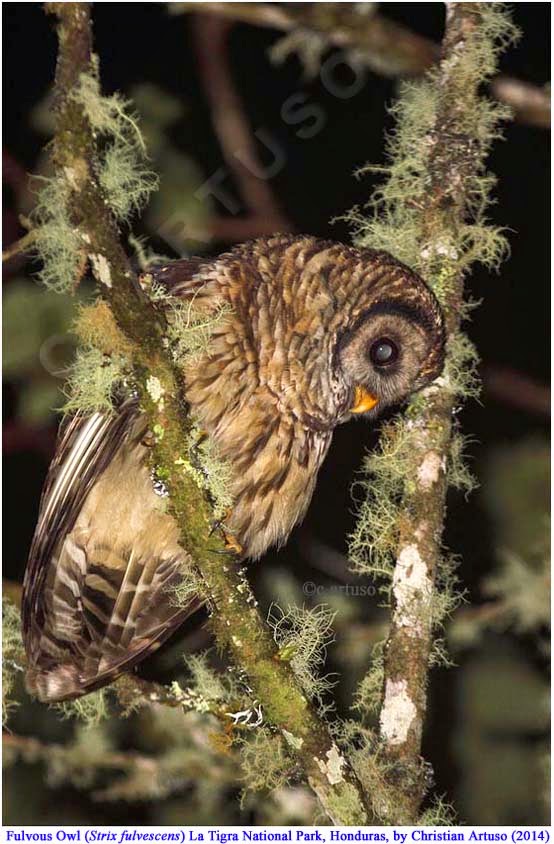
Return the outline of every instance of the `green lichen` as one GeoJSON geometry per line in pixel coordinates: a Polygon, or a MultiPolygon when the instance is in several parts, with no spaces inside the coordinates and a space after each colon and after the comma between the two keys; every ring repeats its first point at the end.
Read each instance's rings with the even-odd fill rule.
{"type": "Polygon", "coordinates": [[[421,815],[417,821],[417,826],[428,826],[432,827],[439,826],[455,826],[457,822],[456,814],[452,805],[445,801],[443,797],[438,797],[433,800],[431,804],[421,815]]]}
{"type": "Polygon", "coordinates": [[[295,768],[294,762],[288,752],[284,741],[281,736],[262,728],[254,731],[250,736],[246,736],[240,743],[241,778],[244,784],[245,791],[243,801],[247,791],[271,790],[286,786],[290,781],[291,775],[295,768]]]}
{"type": "MultiPolygon", "coordinates": [[[[422,232],[421,200],[429,190],[429,158],[433,150],[433,140],[440,95],[437,81],[440,70],[435,69],[423,80],[402,83],[397,100],[390,110],[395,122],[395,130],[388,139],[386,167],[367,165],[358,174],[375,171],[387,174],[385,181],[374,193],[368,205],[369,215],[357,208],[346,216],[353,226],[356,245],[385,249],[425,276],[440,298],[445,289],[445,273],[460,272],[476,261],[496,270],[507,253],[507,243],[500,228],[488,225],[486,214],[491,202],[491,191],[495,183],[495,177],[486,171],[485,162],[492,143],[501,137],[499,123],[510,115],[504,106],[482,97],[465,104],[463,122],[456,130],[475,141],[476,166],[464,185],[467,196],[468,218],[454,234],[443,230],[431,243],[422,232]]],[[[460,89],[476,89],[495,72],[498,55],[519,35],[503,4],[480,4],[481,19],[476,31],[457,58],[456,77],[460,89]]]]}
{"type": "Polygon", "coordinates": [[[10,711],[18,704],[10,698],[18,675],[23,673],[25,662],[25,653],[21,633],[21,622],[19,609],[4,597],[2,603],[2,724],[5,725],[8,719],[10,711]]]}
{"type": "Polygon", "coordinates": [[[273,638],[279,649],[278,655],[280,659],[289,663],[303,690],[309,698],[316,701],[319,707],[323,707],[323,696],[333,685],[329,676],[320,676],[321,669],[325,662],[328,645],[334,640],[332,628],[334,613],[328,606],[320,605],[311,609],[289,606],[286,612],[276,605],[272,605],[268,617],[268,622],[273,632],[273,638]]]}
{"type": "Polygon", "coordinates": [[[188,675],[185,687],[176,682],[172,683],[172,691],[186,709],[191,709],[203,713],[214,712],[223,713],[229,720],[229,726],[233,723],[232,711],[254,712],[254,707],[248,689],[240,680],[236,671],[232,670],[221,673],[210,662],[210,652],[206,651],[201,653],[185,655],[184,660],[188,675]]]}
{"type": "Polygon", "coordinates": [[[229,303],[215,300],[210,303],[210,311],[206,312],[195,307],[194,299],[189,302],[179,302],[169,299],[170,305],[167,316],[169,326],[167,334],[173,358],[177,364],[184,365],[193,361],[208,350],[212,336],[216,330],[221,330],[228,319],[232,309],[229,303]]]}
{"type": "Polygon", "coordinates": [[[191,601],[198,598],[198,596],[203,594],[205,587],[200,577],[188,561],[181,566],[181,578],[176,586],[171,587],[169,597],[172,603],[179,607],[186,608],[190,605],[191,601]]]}
{"type": "Polygon", "coordinates": [[[67,400],[63,408],[64,413],[69,414],[79,411],[90,413],[101,411],[111,412],[114,408],[114,398],[117,388],[129,377],[130,365],[128,359],[121,355],[107,355],[99,349],[92,347],[81,347],[77,351],[65,389],[67,400]]]}
{"type": "Polygon", "coordinates": [[[469,438],[456,431],[452,436],[449,449],[449,453],[447,463],[447,479],[450,486],[468,495],[478,486],[478,482],[468,467],[465,452],[467,446],[470,441],[469,438]]]}
{"type": "Polygon", "coordinates": [[[84,250],[86,246],[76,226],[72,223],[69,208],[71,189],[69,184],[64,176],[59,175],[49,178],[33,177],[38,187],[36,205],[32,213],[31,218],[35,231],[34,250],[43,265],[37,275],[42,284],[48,289],[58,293],[65,293],[74,291],[79,281],[84,263],[84,250]]]}
{"type": "Polygon", "coordinates": [[[467,335],[460,331],[456,331],[449,336],[447,343],[447,355],[441,382],[456,401],[461,402],[474,398],[478,398],[480,393],[480,382],[477,369],[480,359],[475,347],[467,335]]]}
{"type": "Polygon", "coordinates": [[[371,656],[371,663],[369,669],[358,685],[355,696],[352,708],[363,715],[377,713],[381,705],[384,682],[384,649],[386,642],[383,640],[374,645],[371,656]]]}
{"type": "Polygon", "coordinates": [[[199,429],[198,425],[193,425],[185,440],[183,452],[184,456],[178,457],[174,464],[192,478],[198,487],[207,493],[211,502],[213,511],[213,517],[216,522],[223,521],[233,504],[233,499],[230,491],[232,479],[232,470],[230,465],[219,456],[217,447],[212,439],[199,429]]]}
{"type": "Polygon", "coordinates": [[[354,571],[360,574],[370,574],[384,584],[387,592],[393,572],[393,558],[398,536],[398,518],[406,480],[415,477],[414,458],[410,430],[407,420],[399,417],[389,423],[382,428],[379,448],[365,457],[360,477],[353,486],[353,496],[358,505],[356,526],[349,538],[349,557],[354,571]]]}
{"type": "Polygon", "coordinates": [[[210,665],[208,651],[197,654],[191,654],[184,657],[185,664],[190,674],[189,684],[208,701],[221,702],[228,702],[234,698],[236,694],[235,684],[230,674],[224,676],[216,672],[210,665]]]}
{"type": "Polygon", "coordinates": [[[63,719],[74,719],[82,722],[85,727],[95,727],[102,721],[108,718],[109,713],[107,699],[108,691],[106,687],[73,700],[54,704],[53,707],[60,715],[63,719]]]}
{"type": "Polygon", "coordinates": [[[353,784],[348,782],[343,782],[330,791],[326,798],[327,824],[329,816],[337,819],[337,822],[344,826],[358,826],[367,824],[367,817],[360,804],[359,796],[357,791],[353,784]]]}
{"type": "Polygon", "coordinates": [[[100,183],[107,197],[111,208],[117,218],[123,220],[127,220],[144,206],[150,194],[157,187],[157,176],[137,161],[135,150],[115,143],[109,147],[104,156],[99,176],[100,183]]]}
{"type": "MultiPolygon", "coordinates": [[[[460,590],[457,572],[459,560],[454,554],[444,553],[438,559],[435,575],[435,587],[431,601],[431,621],[432,629],[436,631],[440,629],[444,623],[465,598],[465,593],[460,590]]],[[[437,663],[444,662],[442,656],[443,646],[438,641],[437,663]]]]}
{"type": "Polygon", "coordinates": [[[81,106],[93,130],[107,137],[111,137],[122,143],[131,143],[145,152],[144,144],[136,116],[132,113],[129,101],[118,93],[109,96],[101,95],[98,67],[98,56],[92,56],[92,73],[82,73],[79,78],[79,83],[69,96],[81,106]]]}
{"type": "MultiPolygon", "coordinates": [[[[128,239],[129,246],[133,249],[141,271],[146,272],[151,265],[155,264],[167,263],[173,260],[169,257],[155,252],[149,245],[146,237],[129,234],[128,239]]],[[[154,300],[164,298],[168,295],[162,285],[152,285],[148,290],[149,299],[154,300]]]]}
{"type": "Polygon", "coordinates": [[[34,249],[42,264],[37,276],[47,288],[61,293],[75,290],[86,267],[89,241],[85,233],[80,231],[72,216],[72,197],[82,189],[83,178],[88,178],[87,169],[92,167],[104,192],[107,203],[118,220],[128,220],[131,215],[143,207],[150,194],[157,186],[157,176],[148,169],[145,148],[135,115],[131,111],[129,102],[118,94],[102,96],[96,66],[91,74],[81,74],[79,83],[68,97],[80,105],[88,120],[96,140],[95,161],[76,160],[73,166],[64,168],[51,178],[34,177],[38,186],[36,206],[31,216],[35,234],[34,249]]]}
{"type": "Polygon", "coordinates": [[[404,819],[398,817],[399,802],[396,784],[394,780],[394,763],[386,760],[380,742],[372,730],[353,721],[343,721],[336,726],[336,737],[364,792],[371,801],[373,814],[386,825],[392,822],[402,823],[404,819]]]}
{"type": "Polygon", "coordinates": [[[127,220],[134,213],[143,207],[150,194],[157,186],[157,176],[147,168],[145,146],[136,116],[132,110],[130,102],[117,93],[107,96],[102,96],[97,70],[95,66],[92,74],[81,74],[78,87],[70,95],[82,108],[94,133],[103,144],[97,164],[98,179],[105,193],[108,203],[116,217],[121,220],[127,220]]]}

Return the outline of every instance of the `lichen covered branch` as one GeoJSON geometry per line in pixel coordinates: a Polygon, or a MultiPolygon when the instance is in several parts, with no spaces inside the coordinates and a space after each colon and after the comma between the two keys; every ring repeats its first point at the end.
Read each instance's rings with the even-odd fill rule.
{"type": "MultiPolygon", "coordinates": [[[[460,444],[454,416],[460,401],[475,390],[472,366],[475,357],[467,340],[459,331],[467,309],[464,303],[464,276],[474,260],[495,267],[506,249],[500,232],[488,226],[485,215],[493,179],[485,170],[485,160],[492,141],[498,136],[497,121],[506,114],[479,94],[479,87],[495,70],[498,52],[515,34],[501,4],[450,3],[447,7],[446,27],[440,63],[423,81],[404,86],[394,111],[398,127],[391,143],[389,175],[374,201],[375,216],[368,221],[360,214],[353,215],[361,245],[384,246],[418,270],[434,289],[445,310],[447,333],[447,360],[444,375],[413,400],[404,418],[387,426],[381,452],[369,459],[368,467],[379,486],[368,480],[368,498],[352,541],[353,558],[358,570],[385,575],[387,592],[392,602],[391,627],[381,666],[382,700],[378,724],[385,757],[394,766],[398,799],[390,822],[415,823],[429,778],[420,755],[426,708],[429,665],[438,657],[432,633],[455,601],[444,581],[453,579],[442,553],[443,522],[448,485],[465,485],[469,479],[459,460],[460,444]]],[[[364,683],[368,699],[376,684],[374,675],[364,683]]]]}
{"type": "MultiPolygon", "coordinates": [[[[180,372],[164,346],[167,328],[163,315],[137,283],[119,239],[117,219],[125,217],[113,185],[118,180],[106,178],[106,168],[110,163],[97,148],[96,136],[107,125],[115,139],[112,149],[120,164],[129,165],[133,152],[137,152],[136,127],[118,98],[95,98],[97,67],[93,53],[89,4],[53,3],[46,8],[58,17],[59,53],[56,81],[56,108],[57,128],[53,150],[55,196],[62,200],[67,237],[61,247],[48,241],[39,255],[47,261],[62,255],[75,285],[89,265],[115,320],[114,345],[124,348],[133,365],[133,382],[154,433],[153,460],[170,493],[170,508],[180,527],[182,544],[194,560],[212,613],[212,626],[219,648],[228,648],[234,661],[244,672],[268,722],[279,729],[330,819],[340,824],[361,823],[368,820],[361,789],[331,735],[296,680],[289,662],[280,656],[270,631],[262,620],[245,574],[235,559],[220,554],[224,550],[223,537],[214,531],[212,507],[190,473],[183,470],[187,455],[183,454],[192,423],[187,415],[180,372]]],[[[61,222],[43,205],[42,225],[48,227],[61,222]]],[[[127,183],[142,184],[135,176],[126,176],[127,183]]]]}

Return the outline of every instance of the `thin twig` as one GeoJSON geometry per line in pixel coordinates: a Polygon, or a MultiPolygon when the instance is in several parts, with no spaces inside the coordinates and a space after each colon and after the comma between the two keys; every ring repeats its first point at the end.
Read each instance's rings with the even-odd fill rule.
{"type": "Polygon", "coordinates": [[[545,87],[541,87],[507,76],[500,76],[493,80],[491,87],[493,95],[512,109],[516,120],[520,123],[547,129],[551,127],[551,104],[550,91],[545,87]]]}
{"type": "Polygon", "coordinates": [[[2,252],[2,262],[5,262],[20,254],[28,254],[32,249],[36,236],[36,230],[31,230],[14,243],[10,245],[7,249],[2,252]]]}
{"type": "MultiPolygon", "coordinates": [[[[19,756],[25,761],[32,762],[39,760],[49,763],[58,758],[67,759],[72,750],[71,745],[45,743],[33,737],[3,732],[2,737],[3,750],[19,756]]],[[[125,771],[132,770],[141,767],[151,770],[157,769],[156,760],[150,756],[146,756],[133,752],[121,752],[105,750],[96,758],[89,758],[86,762],[87,767],[93,767],[125,771]]]]}
{"type": "Polygon", "coordinates": [[[237,182],[242,197],[251,213],[279,221],[277,225],[286,225],[267,182],[264,178],[256,175],[256,171],[263,170],[240,98],[233,83],[231,69],[227,59],[228,37],[232,24],[219,16],[200,15],[192,17],[195,40],[195,48],[201,79],[209,102],[214,129],[220,142],[225,160],[237,182]]]}
{"type": "Polygon", "coordinates": [[[484,369],[483,381],[486,393],[491,397],[508,405],[539,415],[550,416],[551,406],[551,391],[549,386],[538,382],[523,373],[505,367],[489,366],[484,369]]]}

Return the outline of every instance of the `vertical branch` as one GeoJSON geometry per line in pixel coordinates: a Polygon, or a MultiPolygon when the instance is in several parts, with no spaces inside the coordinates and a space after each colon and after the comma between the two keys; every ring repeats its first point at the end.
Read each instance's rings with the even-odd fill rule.
{"type": "Polygon", "coordinates": [[[475,259],[494,267],[498,264],[506,247],[500,233],[486,224],[485,214],[494,180],[484,169],[491,142],[498,137],[497,121],[507,113],[479,96],[479,88],[495,71],[498,52],[515,34],[501,4],[447,3],[446,26],[439,64],[423,81],[405,85],[394,111],[398,121],[396,133],[391,142],[389,177],[374,199],[375,218],[367,220],[355,213],[350,216],[358,226],[358,243],[390,250],[420,273],[433,288],[444,309],[447,338],[447,357],[444,375],[412,400],[404,419],[389,426],[381,454],[369,461],[370,472],[378,466],[377,483],[390,485],[384,493],[368,483],[369,497],[352,540],[351,553],[359,571],[389,574],[392,603],[391,626],[384,653],[384,676],[379,725],[385,760],[393,766],[397,802],[390,810],[389,822],[415,823],[426,788],[426,770],[420,755],[427,704],[427,681],[434,643],[432,633],[452,598],[436,587],[446,568],[441,552],[446,496],[457,435],[453,414],[461,399],[471,393],[473,351],[459,329],[464,313],[464,275],[475,259]],[[385,565],[392,550],[395,557],[394,570],[385,565]]]}
{"type": "MultiPolygon", "coordinates": [[[[415,820],[425,789],[424,774],[420,759],[422,734],[427,704],[427,685],[433,626],[432,602],[436,576],[441,557],[441,545],[447,486],[447,466],[453,431],[453,413],[456,400],[448,384],[435,384],[427,389],[419,410],[409,421],[411,456],[414,478],[411,491],[405,491],[399,515],[397,553],[392,587],[393,607],[391,628],[386,648],[384,693],[380,717],[380,731],[389,758],[402,764],[404,775],[400,788],[405,818],[415,820]]],[[[468,119],[475,111],[478,98],[478,78],[468,80],[465,55],[478,36],[482,20],[479,4],[450,2],[447,6],[447,19],[441,59],[434,81],[437,99],[434,125],[426,140],[430,149],[427,161],[428,192],[420,198],[421,268],[427,278],[442,272],[448,282],[441,298],[445,312],[448,338],[454,337],[460,329],[464,297],[464,273],[457,261],[462,228],[472,204],[471,189],[482,162],[481,138],[468,132],[468,119]]]]}

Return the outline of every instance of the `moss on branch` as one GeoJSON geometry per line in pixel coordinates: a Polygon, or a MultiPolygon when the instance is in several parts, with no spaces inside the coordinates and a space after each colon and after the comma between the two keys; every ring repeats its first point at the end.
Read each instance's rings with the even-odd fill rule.
{"type": "Polygon", "coordinates": [[[390,807],[389,822],[416,823],[428,777],[419,753],[426,710],[428,669],[443,651],[433,640],[435,630],[455,604],[452,567],[441,551],[446,494],[449,485],[468,488],[472,481],[460,457],[463,445],[453,414],[463,399],[476,394],[475,351],[461,331],[461,321],[469,312],[464,297],[464,276],[475,260],[495,269],[507,251],[502,232],[488,224],[486,215],[494,180],[484,167],[491,143],[499,137],[498,123],[507,111],[481,96],[480,87],[495,71],[499,52],[516,36],[503,4],[451,3],[447,7],[447,21],[440,62],[421,82],[402,85],[400,98],[392,110],[397,122],[390,144],[386,179],[373,197],[371,218],[356,210],[349,216],[356,228],[357,244],[387,249],[421,273],[434,290],[445,311],[448,340],[446,368],[442,376],[410,402],[405,418],[388,424],[380,450],[369,458],[359,522],[350,545],[356,569],[382,576],[392,603],[391,629],[383,656],[360,686],[357,708],[374,704],[376,684],[381,681],[380,737],[385,758],[394,766],[397,788],[395,805],[390,807]]]}
{"type": "MultiPolygon", "coordinates": [[[[119,239],[117,219],[125,216],[109,187],[115,183],[106,178],[96,140],[95,122],[104,121],[115,144],[118,133],[122,133],[130,150],[129,132],[136,131],[121,99],[102,99],[98,87],[90,83],[98,78],[98,68],[92,54],[90,7],[85,3],[54,3],[46,6],[58,19],[59,52],[56,79],[56,134],[53,147],[54,183],[64,187],[64,221],[75,236],[74,286],[89,265],[114,319],[106,341],[116,345],[123,337],[127,359],[131,362],[133,382],[155,435],[153,461],[170,493],[169,508],[179,524],[182,543],[194,560],[203,582],[212,612],[212,627],[219,648],[228,648],[235,663],[243,669],[263,710],[265,719],[283,731],[292,753],[331,820],[340,824],[361,823],[368,819],[360,786],[326,728],[299,685],[288,662],[280,658],[270,631],[263,623],[243,569],[233,557],[220,555],[224,548],[221,533],[212,531],[213,507],[192,473],[186,471],[187,447],[193,424],[187,412],[180,370],[164,342],[171,333],[165,315],[138,285],[119,239]]],[[[94,335],[94,319],[81,322],[94,335]]],[[[43,218],[38,222],[43,226],[51,221],[43,218]]]]}

